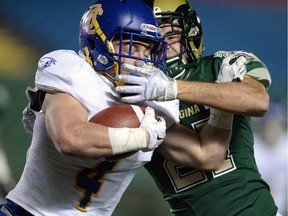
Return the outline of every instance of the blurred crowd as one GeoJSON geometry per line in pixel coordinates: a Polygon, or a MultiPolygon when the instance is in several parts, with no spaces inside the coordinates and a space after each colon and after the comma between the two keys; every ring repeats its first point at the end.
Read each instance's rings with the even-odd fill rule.
{"type": "Polygon", "coordinates": [[[255,156],[257,164],[263,179],[269,184],[272,194],[279,209],[279,212],[283,215],[287,215],[287,115],[285,107],[279,102],[271,102],[269,111],[267,115],[263,118],[255,119],[253,131],[254,129],[255,135],[254,139],[255,145],[254,149],[255,151],[255,156]]]}
{"type": "Polygon", "coordinates": [[[0,203],[2,203],[6,195],[15,185],[15,181],[13,177],[12,171],[9,164],[5,149],[5,146],[3,142],[2,133],[2,126],[3,128],[2,121],[2,117],[4,116],[5,112],[9,107],[10,96],[8,91],[4,86],[0,84],[0,203]]]}

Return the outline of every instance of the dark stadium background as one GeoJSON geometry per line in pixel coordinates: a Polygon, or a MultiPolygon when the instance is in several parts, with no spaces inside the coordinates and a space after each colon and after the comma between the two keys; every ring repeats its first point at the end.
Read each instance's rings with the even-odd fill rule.
{"type": "MultiPolygon", "coordinates": [[[[78,49],[78,34],[79,22],[84,12],[94,1],[90,0],[51,0],[47,1],[31,0],[0,0],[0,84],[6,88],[9,94],[9,101],[4,104],[0,105],[0,130],[11,167],[16,181],[20,177],[25,161],[25,153],[30,144],[30,137],[25,134],[21,121],[23,108],[28,103],[24,92],[27,85],[33,85],[34,77],[38,60],[43,54],[56,49],[78,49]]],[[[219,50],[247,50],[253,52],[267,65],[272,77],[272,85],[269,90],[272,101],[281,101],[287,109],[287,4],[285,0],[264,1],[260,0],[222,0],[218,1],[212,0],[190,0],[201,19],[204,32],[204,43],[205,47],[204,56],[219,50]]],[[[151,179],[144,169],[141,169],[121,201],[114,214],[118,216],[131,215],[139,215],[159,216],[169,215],[167,204],[162,201],[161,195],[151,179]]]]}

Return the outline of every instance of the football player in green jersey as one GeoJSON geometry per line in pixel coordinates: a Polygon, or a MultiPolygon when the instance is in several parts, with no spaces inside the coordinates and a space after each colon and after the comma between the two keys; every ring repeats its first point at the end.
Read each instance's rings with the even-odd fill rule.
{"type": "MultiPolygon", "coordinates": [[[[264,116],[268,110],[269,104],[269,96],[266,91],[271,83],[270,75],[265,65],[254,55],[245,51],[231,52],[220,51],[209,56],[203,57],[202,26],[196,12],[186,0],[155,0],[153,7],[156,16],[168,43],[167,56],[167,68],[166,72],[172,79],[161,74],[151,66],[144,65],[137,68],[127,68],[139,74],[142,77],[119,77],[121,81],[129,82],[141,87],[126,86],[118,88],[118,92],[134,93],[134,95],[125,97],[123,101],[135,103],[144,100],[169,100],[175,98],[180,99],[180,120],[181,124],[195,131],[200,133],[209,116],[209,108],[217,109],[234,113],[233,130],[226,158],[219,170],[209,171],[199,164],[177,164],[172,157],[181,157],[178,151],[169,151],[169,149],[180,150],[176,147],[180,140],[175,141],[174,145],[163,145],[154,152],[152,161],[144,165],[154,179],[164,198],[169,203],[172,215],[183,216],[271,216],[280,215],[266,183],[261,177],[254,159],[253,138],[250,122],[250,116],[264,116]]],[[[170,132],[168,130],[166,138],[168,140],[170,132]]],[[[181,154],[186,153],[182,149],[181,154]]]]}

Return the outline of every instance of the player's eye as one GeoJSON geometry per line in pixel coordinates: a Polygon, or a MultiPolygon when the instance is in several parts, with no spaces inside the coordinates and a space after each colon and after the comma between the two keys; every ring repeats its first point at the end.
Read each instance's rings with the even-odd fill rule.
{"type": "Polygon", "coordinates": [[[168,33],[166,34],[166,38],[165,38],[167,41],[176,42],[181,40],[181,33],[174,34],[176,33],[174,31],[173,35],[171,31],[170,33],[168,33]]]}
{"type": "Polygon", "coordinates": [[[144,56],[145,58],[149,58],[150,56],[150,54],[151,50],[149,49],[150,50],[145,50],[144,52],[144,56]]]}
{"type": "Polygon", "coordinates": [[[122,54],[129,55],[129,52],[131,54],[135,53],[135,47],[134,46],[130,47],[130,44],[123,44],[122,49],[122,54]]]}

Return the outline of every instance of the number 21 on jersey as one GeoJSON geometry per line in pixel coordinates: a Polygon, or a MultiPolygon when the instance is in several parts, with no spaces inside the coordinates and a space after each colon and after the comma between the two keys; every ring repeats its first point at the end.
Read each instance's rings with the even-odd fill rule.
{"type": "Polygon", "coordinates": [[[183,165],[178,165],[167,160],[164,160],[164,161],[163,165],[176,192],[179,192],[198,185],[203,183],[209,180],[209,178],[215,178],[230,172],[236,169],[235,162],[234,164],[233,156],[229,154],[229,150],[226,159],[223,163],[222,167],[218,170],[213,172],[209,172],[209,177],[207,174],[208,172],[204,172],[203,170],[195,169],[189,167],[181,166],[183,165]]]}

